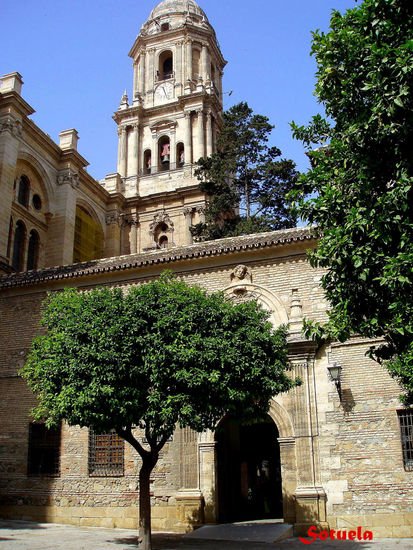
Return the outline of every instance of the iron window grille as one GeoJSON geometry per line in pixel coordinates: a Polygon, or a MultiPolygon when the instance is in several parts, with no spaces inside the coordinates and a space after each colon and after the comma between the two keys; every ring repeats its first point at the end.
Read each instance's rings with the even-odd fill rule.
{"type": "Polygon", "coordinates": [[[88,471],[90,476],[98,476],[102,477],[111,476],[115,477],[124,475],[124,440],[113,431],[107,433],[97,434],[91,429],[89,431],[89,446],[88,471]]]}
{"type": "Polygon", "coordinates": [[[408,410],[401,410],[397,411],[399,420],[401,434],[401,438],[403,459],[403,463],[405,471],[413,471],[413,409],[408,410]]]}
{"type": "Polygon", "coordinates": [[[30,423],[29,428],[28,466],[28,475],[35,475],[60,476],[60,453],[61,431],[60,426],[56,428],[48,428],[43,424],[30,423]]]}

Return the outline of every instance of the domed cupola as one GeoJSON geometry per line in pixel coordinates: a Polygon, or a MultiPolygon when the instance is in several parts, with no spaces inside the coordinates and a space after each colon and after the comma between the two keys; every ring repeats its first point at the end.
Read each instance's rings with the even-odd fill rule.
{"type": "Polygon", "coordinates": [[[152,11],[148,19],[154,19],[161,16],[166,14],[168,15],[174,13],[185,13],[189,15],[189,16],[193,15],[207,19],[207,18],[204,12],[197,3],[193,0],[164,0],[156,6],[152,11]]]}
{"type": "Polygon", "coordinates": [[[149,35],[155,34],[163,31],[181,27],[188,24],[212,30],[212,28],[205,13],[194,0],[164,0],[152,10],[148,19],[141,29],[141,33],[149,35]]]}

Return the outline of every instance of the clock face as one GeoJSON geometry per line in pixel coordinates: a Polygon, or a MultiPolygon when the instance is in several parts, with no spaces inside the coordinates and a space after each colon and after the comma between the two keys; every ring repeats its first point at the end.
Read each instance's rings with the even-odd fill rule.
{"type": "Polygon", "coordinates": [[[155,94],[157,98],[165,100],[167,99],[171,99],[173,95],[173,87],[172,83],[167,82],[160,84],[156,89],[155,94]]]}

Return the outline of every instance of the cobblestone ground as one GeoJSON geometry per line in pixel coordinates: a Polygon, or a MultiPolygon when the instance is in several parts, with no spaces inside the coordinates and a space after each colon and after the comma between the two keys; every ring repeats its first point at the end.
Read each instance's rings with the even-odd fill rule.
{"type": "MultiPolygon", "coordinates": [[[[17,521],[0,521],[0,550],[132,550],[137,548],[137,531],[115,529],[93,528],[80,528],[66,525],[50,524],[41,524],[17,521]]],[[[267,543],[240,541],[210,540],[200,540],[180,535],[154,533],[153,538],[153,550],[276,550],[303,550],[309,547],[295,537],[276,543],[267,543]]],[[[310,545],[310,550],[413,550],[413,539],[378,539],[371,542],[329,541],[315,541],[310,545]]]]}

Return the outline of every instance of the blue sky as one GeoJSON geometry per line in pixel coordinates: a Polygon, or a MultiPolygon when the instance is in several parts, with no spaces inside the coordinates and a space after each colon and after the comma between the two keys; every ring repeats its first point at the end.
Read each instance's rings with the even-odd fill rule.
{"type": "MultiPolygon", "coordinates": [[[[57,143],[59,131],[75,127],[80,135],[78,150],[90,163],[88,170],[97,180],[116,170],[117,139],[116,126],[112,118],[125,88],[131,98],[133,70],[128,53],[142,25],[157,2],[150,0],[69,0],[1,0],[0,67],[1,74],[17,71],[22,74],[24,83],[22,95],[37,112],[31,118],[57,143]]],[[[311,31],[319,29],[327,32],[332,8],[343,12],[358,5],[354,0],[228,0],[199,0],[216,32],[224,58],[228,61],[224,76],[224,91],[233,91],[231,96],[225,95],[224,108],[245,100],[255,112],[266,115],[276,127],[271,137],[271,145],[278,145],[284,157],[293,159],[302,171],[308,166],[302,145],[292,139],[289,122],[306,123],[314,113],[323,112],[313,95],[316,68],[314,59],[310,57],[311,31]]]]}

